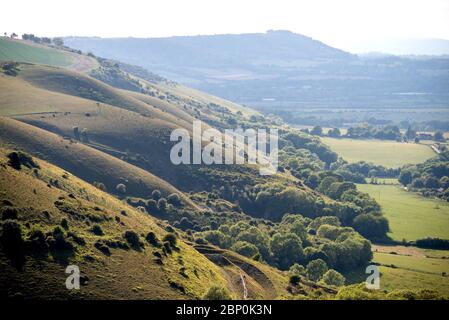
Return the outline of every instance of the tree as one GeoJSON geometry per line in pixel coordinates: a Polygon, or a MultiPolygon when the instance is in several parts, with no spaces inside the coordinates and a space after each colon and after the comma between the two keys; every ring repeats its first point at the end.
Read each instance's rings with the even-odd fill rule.
{"type": "Polygon", "coordinates": [[[316,281],[320,280],[323,276],[328,270],[328,266],[327,266],[326,262],[321,259],[317,259],[317,260],[310,261],[307,265],[306,271],[307,277],[311,280],[316,282],[316,281]]]}
{"type": "Polygon", "coordinates": [[[209,231],[204,232],[204,239],[205,239],[212,244],[213,244],[221,248],[228,248],[230,244],[231,240],[232,239],[228,236],[217,230],[213,230],[209,231]]]}
{"type": "Polygon", "coordinates": [[[438,179],[432,176],[425,177],[424,184],[426,188],[436,189],[440,187],[440,184],[438,179]]]}
{"type": "Polygon", "coordinates": [[[270,244],[271,249],[273,258],[280,269],[285,270],[289,268],[292,264],[301,262],[304,257],[303,249],[301,240],[297,235],[290,233],[283,234],[277,233],[271,238],[270,244]]]}
{"type": "Polygon", "coordinates": [[[155,189],[151,194],[151,198],[155,200],[156,201],[158,201],[161,197],[161,192],[157,189],[155,189]]]}
{"type": "Polygon", "coordinates": [[[121,183],[119,183],[118,185],[117,183],[116,190],[116,191],[122,194],[126,194],[126,185],[125,185],[121,183]]]}
{"type": "Polygon", "coordinates": [[[78,127],[76,126],[73,127],[73,132],[75,139],[80,140],[80,132],[78,127]]]}
{"type": "Polygon", "coordinates": [[[251,258],[259,254],[259,250],[258,249],[255,245],[245,241],[237,241],[230,249],[244,256],[251,258]]]}
{"type": "Polygon", "coordinates": [[[177,193],[173,193],[169,195],[167,199],[169,203],[175,206],[179,206],[181,203],[180,197],[177,193]]]}
{"type": "Polygon", "coordinates": [[[405,133],[406,138],[409,140],[415,139],[416,135],[416,131],[414,130],[409,126],[406,132],[405,133]]]}
{"type": "Polygon", "coordinates": [[[331,129],[328,131],[328,135],[329,137],[333,137],[337,138],[341,136],[341,133],[339,129],[337,128],[333,128],[335,129],[331,129]]]}
{"type": "Polygon", "coordinates": [[[12,32],[10,37],[13,39],[17,38],[19,36],[17,34],[13,32],[13,34],[12,32]]]}
{"type": "Polygon", "coordinates": [[[299,221],[295,221],[291,226],[289,230],[292,233],[298,236],[301,240],[303,243],[306,239],[307,241],[307,230],[304,225],[304,224],[299,221]]]}
{"type": "Polygon", "coordinates": [[[399,176],[399,182],[405,186],[406,186],[412,182],[412,172],[408,170],[401,170],[401,172],[399,176]]]}
{"type": "Polygon", "coordinates": [[[167,200],[164,198],[160,198],[157,203],[157,204],[159,211],[164,212],[167,208],[167,200]]]}
{"type": "Polygon", "coordinates": [[[332,286],[338,286],[336,287],[342,286],[344,285],[346,280],[345,277],[335,270],[331,269],[330,269],[323,275],[322,280],[325,284],[332,286]]]}
{"type": "Polygon", "coordinates": [[[63,39],[59,37],[55,38],[52,39],[52,40],[55,45],[58,46],[63,46],[64,44],[63,39]]]}
{"type": "Polygon", "coordinates": [[[355,230],[365,237],[370,239],[377,238],[383,238],[389,230],[388,220],[381,216],[377,216],[370,214],[361,214],[354,219],[353,223],[355,230]]]}
{"type": "Polygon", "coordinates": [[[89,142],[88,133],[88,132],[87,128],[83,128],[81,131],[80,135],[82,143],[83,142],[87,143],[89,142]]]}
{"type": "Polygon", "coordinates": [[[248,229],[240,232],[237,237],[237,241],[244,241],[252,244],[256,246],[261,255],[265,258],[268,257],[269,253],[269,241],[268,237],[258,228],[253,226],[248,229]]]}
{"type": "Polygon", "coordinates": [[[323,128],[319,126],[315,126],[315,128],[314,126],[311,132],[310,130],[310,134],[316,136],[321,136],[323,133],[323,128]]]}
{"type": "Polygon", "coordinates": [[[306,270],[304,266],[297,263],[294,263],[290,268],[288,272],[290,276],[295,275],[299,276],[300,275],[305,275],[306,270]]]}

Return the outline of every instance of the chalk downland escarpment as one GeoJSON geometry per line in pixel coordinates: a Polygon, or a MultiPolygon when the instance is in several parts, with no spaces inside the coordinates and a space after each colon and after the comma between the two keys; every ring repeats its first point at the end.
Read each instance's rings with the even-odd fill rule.
{"type": "Polygon", "coordinates": [[[227,266],[212,262],[192,245],[188,235],[130,206],[80,179],[71,173],[42,160],[7,149],[0,148],[0,196],[2,203],[2,225],[0,259],[2,270],[0,277],[0,296],[13,297],[63,299],[67,298],[112,299],[200,299],[213,284],[225,287],[236,298],[243,298],[240,284],[234,276],[244,274],[251,298],[271,298],[287,296],[288,277],[275,269],[232,253],[228,253],[235,261],[244,263],[246,267],[237,263],[227,266]],[[67,265],[76,265],[80,268],[82,290],[66,290],[65,283],[67,265]],[[176,235],[176,244],[167,234],[176,235]],[[18,166],[14,159],[13,154],[18,155],[18,166]]]}

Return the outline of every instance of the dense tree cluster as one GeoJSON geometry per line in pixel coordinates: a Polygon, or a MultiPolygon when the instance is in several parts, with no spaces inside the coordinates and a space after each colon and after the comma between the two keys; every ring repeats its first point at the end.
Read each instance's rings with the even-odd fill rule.
{"type": "Polygon", "coordinates": [[[401,169],[399,179],[400,183],[407,187],[410,190],[419,192],[423,195],[437,197],[449,201],[449,161],[445,160],[445,155],[440,155],[440,157],[433,159],[431,159],[422,164],[406,166],[401,169]]]}
{"type": "MultiPolygon", "coordinates": [[[[290,274],[303,275],[314,281],[321,280],[328,270],[332,269],[342,272],[366,265],[372,257],[370,242],[361,236],[357,231],[350,227],[342,227],[339,219],[334,216],[324,216],[313,219],[295,214],[286,214],[279,223],[272,224],[258,223],[251,223],[240,221],[234,224],[223,224],[218,229],[201,232],[196,234],[197,239],[203,239],[212,244],[222,248],[233,250],[245,256],[258,260],[264,261],[283,270],[289,270],[290,274]]],[[[328,282],[341,283],[341,278],[333,274],[329,274],[326,278],[328,282]]]]}

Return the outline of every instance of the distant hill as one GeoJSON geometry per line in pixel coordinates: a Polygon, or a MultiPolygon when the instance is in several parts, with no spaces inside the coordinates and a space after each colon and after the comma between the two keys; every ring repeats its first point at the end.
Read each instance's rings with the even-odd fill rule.
{"type": "MultiPolygon", "coordinates": [[[[447,94],[449,59],[443,56],[415,57],[400,57],[381,54],[365,56],[357,56],[332,47],[309,37],[287,31],[270,31],[264,33],[156,38],[114,38],[108,39],[75,37],[65,38],[65,43],[70,47],[93,53],[104,57],[138,65],[178,82],[215,95],[271,113],[321,107],[325,108],[444,107],[448,105],[449,98],[447,94]],[[418,97],[401,93],[420,93],[418,97]]],[[[419,45],[427,50],[421,52],[438,54],[443,51],[434,48],[447,45],[441,42],[425,41],[419,45]]],[[[380,47],[376,51],[383,51],[380,47]]]]}

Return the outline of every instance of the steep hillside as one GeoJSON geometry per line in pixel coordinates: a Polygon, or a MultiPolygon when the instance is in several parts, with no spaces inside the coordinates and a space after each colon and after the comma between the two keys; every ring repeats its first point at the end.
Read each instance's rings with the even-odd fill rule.
{"type": "Polygon", "coordinates": [[[13,61],[40,64],[65,67],[82,72],[88,72],[93,69],[98,67],[98,62],[91,57],[86,56],[67,49],[68,48],[55,48],[48,45],[37,44],[31,41],[17,40],[4,37],[0,37],[0,61],[13,61]]]}
{"type": "Polygon", "coordinates": [[[244,275],[252,298],[275,297],[286,295],[287,278],[273,269],[233,254],[236,264],[225,267],[213,263],[190,245],[189,240],[182,232],[172,230],[162,223],[86,183],[70,173],[46,162],[21,154],[19,167],[12,164],[11,150],[0,149],[0,196],[2,203],[2,215],[0,243],[0,292],[0,296],[53,299],[78,298],[101,299],[193,299],[202,297],[212,284],[226,287],[235,298],[243,298],[243,287],[231,275],[244,275]],[[67,290],[64,285],[67,275],[64,271],[68,265],[77,265],[81,272],[81,290],[67,290]],[[178,240],[176,244],[161,246],[162,241],[168,232],[176,232],[178,240]],[[259,271],[258,275],[238,263],[239,261],[259,271]],[[261,273],[267,281],[261,283],[261,273]],[[158,243],[148,237],[149,232],[158,243]],[[60,183],[54,184],[57,179],[60,183]]]}
{"type": "MultiPolygon", "coordinates": [[[[75,174],[81,178],[91,183],[97,182],[105,185],[106,189],[113,193],[120,193],[116,190],[116,186],[121,183],[126,185],[126,194],[137,197],[144,197],[149,195],[153,190],[158,189],[165,195],[176,193],[181,194],[178,190],[169,184],[148,172],[121,160],[82,143],[69,139],[60,136],[27,124],[22,123],[12,119],[1,117],[0,122],[1,134],[0,139],[0,143],[5,146],[13,146],[21,148],[26,151],[39,156],[75,174]]],[[[186,203],[192,204],[189,199],[185,198],[186,203]]]]}

